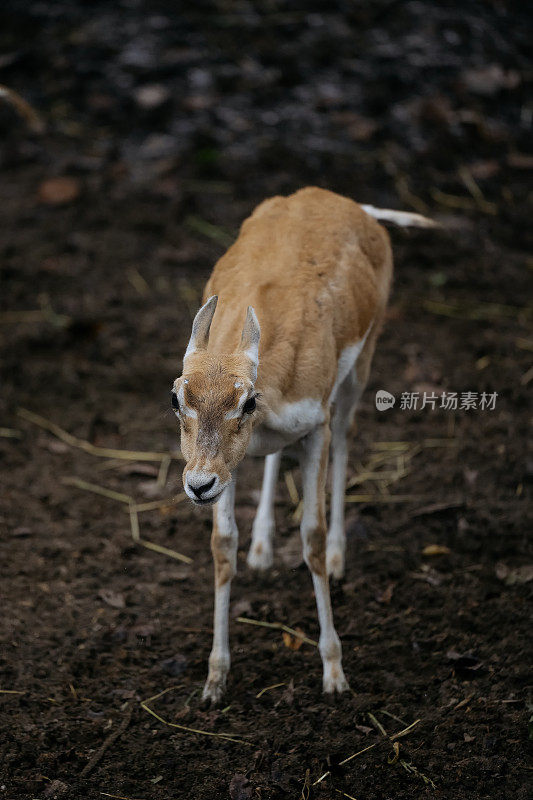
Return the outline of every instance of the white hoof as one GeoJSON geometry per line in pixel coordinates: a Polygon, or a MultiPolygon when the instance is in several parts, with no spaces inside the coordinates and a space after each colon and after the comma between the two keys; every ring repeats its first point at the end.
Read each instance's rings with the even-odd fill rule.
{"type": "Polygon", "coordinates": [[[262,541],[259,541],[252,544],[248,553],[247,562],[248,566],[252,569],[263,571],[273,567],[273,554],[272,547],[268,544],[262,541]]]}
{"type": "Polygon", "coordinates": [[[325,667],[323,679],[323,693],[332,694],[336,692],[340,693],[349,690],[349,685],[345,677],[342,667],[341,662],[329,664],[325,667]]]}
{"type": "Polygon", "coordinates": [[[327,575],[339,580],[344,576],[345,563],[344,565],[344,553],[340,547],[335,546],[333,547],[328,547],[326,551],[326,561],[327,575]]]}
{"type": "Polygon", "coordinates": [[[226,686],[226,677],[218,676],[214,677],[208,677],[203,689],[202,700],[208,701],[212,704],[218,704],[224,695],[226,686]]]}

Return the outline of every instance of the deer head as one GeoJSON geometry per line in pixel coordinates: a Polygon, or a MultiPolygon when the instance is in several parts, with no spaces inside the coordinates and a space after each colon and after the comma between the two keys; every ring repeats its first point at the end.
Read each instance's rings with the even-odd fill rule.
{"type": "Polygon", "coordinates": [[[235,352],[214,355],[208,351],[210,329],[218,299],[214,295],[201,308],[194,319],[190,340],[184,357],[183,374],[174,383],[171,399],[173,408],[180,422],[181,434],[181,449],[186,461],[183,473],[183,482],[186,493],[196,505],[213,504],[231,480],[231,474],[245,454],[251,437],[256,406],[255,384],[257,377],[260,328],[253,307],[248,307],[239,347],[235,352]]]}

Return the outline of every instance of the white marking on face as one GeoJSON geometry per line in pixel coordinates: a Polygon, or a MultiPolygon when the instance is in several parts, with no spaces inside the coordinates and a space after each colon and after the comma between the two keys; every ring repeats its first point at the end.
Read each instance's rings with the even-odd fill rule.
{"type": "MultiPolygon", "coordinates": [[[[178,392],[178,400],[182,414],[185,416],[196,419],[198,415],[196,411],[188,406],[185,401],[183,384],[181,385],[178,392]]],[[[185,378],[184,383],[188,382],[185,378]]]]}
{"type": "Polygon", "coordinates": [[[372,325],[372,322],[361,340],[344,348],[339,357],[336,379],[328,400],[329,405],[335,401],[339,387],[353,368],[364,346],[372,325]]]}
{"type": "MultiPolygon", "coordinates": [[[[228,412],[224,416],[224,420],[229,420],[238,418],[242,416],[242,407],[248,396],[248,392],[246,389],[241,395],[239,399],[238,404],[236,408],[228,412]]],[[[241,386],[243,384],[238,384],[241,386]]],[[[237,387],[237,384],[234,385],[237,387]]]]}

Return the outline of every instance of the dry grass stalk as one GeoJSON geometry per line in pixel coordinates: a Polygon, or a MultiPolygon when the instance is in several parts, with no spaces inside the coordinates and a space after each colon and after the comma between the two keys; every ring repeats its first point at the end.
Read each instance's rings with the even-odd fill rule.
{"type": "Polygon", "coordinates": [[[135,509],[138,513],[158,509],[166,509],[177,505],[187,499],[187,494],[184,492],[171,499],[150,501],[145,503],[138,504],[134,506],[135,509]]]}
{"type": "MultiPolygon", "coordinates": [[[[141,538],[138,516],[138,510],[149,510],[142,506],[139,507],[131,496],[110,490],[104,487],[84,481],[78,478],[73,477],[69,478],[67,476],[62,482],[67,485],[71,485],[83,490],[114,500],[128,506],[128,510],[130,517],[131,536],[134,542],[148,549],[186,563],[192,563],[192,559],[176,551],[145,539],[141,538]]],[[[172,501],[163,501],[158,507],[171,504],[172,501]]],[[[176,501],[181,502],[182,497],[176,499],[176,501]]]]}
{"type": "Polygon", "coordinates": [[[393,471],[382,470],[384,471],[367,471],[356,474],[347,484],[347,488],[350,488],[361,483],[377,481],[382,482],[389,482],[394,483],[403,477],[408,474],[409,470],[401,470],[397,469],[393,471]]]}
{"type": "Polygon", "coordinates": [[[122,503],[129,504],[132,502],[132,498],[128,495],[111,490],[96,484],[90,483],[75,477],[66,477],[62,479],[62,483],[66,485],[71,485],[75,487],[122,503]]]}
{"type": "Polygon", "coordinates": [[[7,311],[0,314],[0,324],[33,324],[43,322],[47,322],[61,328],[66,327],[73,321],[68,315],[58,314],[47,308],[42,309],[23,311],[7,311]]]}
{"type": "MultiPolygon", "coordinates": [[[[420,719],[416,720],[408,726],[390,737],[386,733],[382,725],[376,720],[375,716],[369,713],[369,716],[382,735],[389,739],[392,742],[408,734],[420,721],[420,719]]],[[[360,750],[345,759],[339,763],[339,766],[343,766],[360,755],[376,747],[381,742],[376,742],[360,750]]],[[[328,770],[318,779],[312,784],[314,786],[320,783],[332,773],[328,770]]]]}
{"type": "Polygon", "coordinates": [[[170,687],[145,700],[140,702],[140,706],[159,721],[167,726],[187,732],[212,737],[218,738],[248,746],[253,746],[251,742],[247,742],[232,735],[233,734],[211,732],[182,725],[165,720],[149,707],[148,704],[164,695],[181,687],[170,687]]]}
{"type": "Polygon", "coordinates": [[[287,685],[286,684],[286,682],[282,682],[275,684],[264,688],[257,693],[255,697],[258,699],[264,695],[266,693],[276,688],[287,685]]]}
{"type": "Polygon", "coordinates": [[[301,632],[294,629],[281,623],[271,623],[242,617],[238,617],[235,621],[242,623],[263,627],[275,630],[279,630],[289,634],[307,644],[317,647],[319,643],[301,634],[301,632]]]}
{"type": "Polygon", "coordinates": [[[523,307],[492,303],[485,303],[472,306],[457,304],[451,304],[425,299],[422,302],[423,306],[430,312],[458,319],[464,319],[482,321],[490,321],[504,319],[511,319],[518,320],[522,317],[529,319],[532,313],[531,309],[527,307],[523,307]]]}
{"type": "Polygon", "coordinates": [[[150,294],[150,287],[146,280],[141,274],[137,268],[133,267],[128,271],[128,278],[130,282],[139,295],[144,296],[150,294]]]}
{"type": "Polygon", "coordinates": [[[343,791],[335,788],[335,791],[343,796],[347,798],[349,798],[349,800],[356,800],[356,798],[351,795],[350,795],[343,791]]]}
{"type": "Polygon", "coordinates": [[[470,211],[478,209],[478,206],[470,198],[443,192],[436,188],[431,188],[431,194],[434,200],[441,205],[450,208],[470,211]]]}
{"type": "Polygon", "coordinates": [[[161,461],[157,478],[157,486],[161,491],[166,485],[168,476],[168,472],[171,464],[172,458],[169,454],[161,460],[161,461]]]}
{"type": "Polygon", "coordinates": [[[33,133],[40,134],[44,133],[46,125],[43,119],[37,111],[23,98],[17,93],[4,85],[0,85],[0,98],[6,101],[10,104],[25,121],[33,133]]]}
{"type": "Polygon", "coordinates": [[[294,522],[298,524],[301,522],[303,515],[303,498],[298,504],[292,513],[291,517],[294,522]]]}
{"type": "Polygon", "coordinates": [[[220,226],[214,224],[196,215],[188,215],[185,220],[185,225],[192,231],[198,233],[227,248],[233,244],[235,237],[229,232],[220,226]]]}
{"type": "Polygon", "coordinates": [[[430,210],[427,204],[419,197],[413,193],[409,186],[407,177],[403,174],[398,173],[395,178],[394,182],[397,193],[403,203],[410,206],[419,213],[427,216],[430,210]]]}
{"type": "Polygon", "coordinates": [[[345,495],[345,502],[350,503],[354,502],[361,503],[373,503],[377,504],[386,503],[397,503],[418,502],[425,498],[421,495],[393,495],[361,494],[345,495]]]}
{"type": "Polygon", "coordinates": [[[110,448],[104,448],[96,446],[85,440],[77,438],[69,433],[53,422],[24,408],[20,408],[16,411],[19,416],[51,433],[68,445],[82,450],[92,455],[112,459],[117,459],[139,461],[157,461],[161,462],[163,459],[176,457],[168,453],[162,453],[147,451],[134,451],[110,448]]]}
{"type": "Polygon", "coordinates": [[[299,495],[294,478],[292,470],[289,470],[284,473],[284,478],[291,501],[295,507],[299,505],[300,499],[299,495]]]}
{"type": "Polygon", "coordinates": [[[0,438],[22,438],[22,432],[16,429],[9,428],[5,427],[0,427],[0,438]]]}
{"type": "Polygon", "coordinates": [[[465,186],[472,196],[480,210],[487,214],[496,215],[498,210],[497,204],[487,201],[478,185],[474,179],[471,172],[464,166],[459,169],[459,174],[465,186]]]}
{"type": "Polygon", "coordinates": [[[80,777],[82,778],[87,776],[97,765],[103,756],[105,752],[126,730],[131,720],[133,707],[129,705],[126,710],[125,715],[120,724],[114,732],[113,730],[100,747],[80,772],[80,777]]]}

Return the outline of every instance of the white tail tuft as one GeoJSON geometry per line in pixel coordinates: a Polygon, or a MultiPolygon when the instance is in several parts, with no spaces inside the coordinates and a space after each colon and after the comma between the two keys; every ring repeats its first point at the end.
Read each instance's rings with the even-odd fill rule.
{"type": "Polygon", "coordinates": [[[371,205],[361,205],[361,208],[369,215],[378,220],[392,222],[402,227],[411,227],[432,228],[439,227],[439,223],[418,213],[376,208],[371,205]]]}

